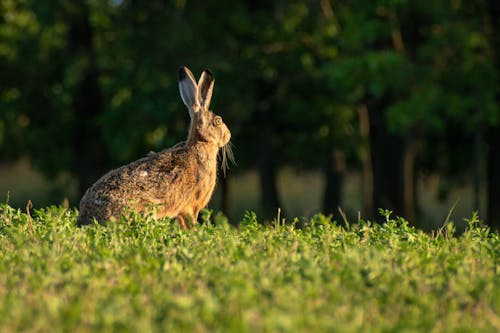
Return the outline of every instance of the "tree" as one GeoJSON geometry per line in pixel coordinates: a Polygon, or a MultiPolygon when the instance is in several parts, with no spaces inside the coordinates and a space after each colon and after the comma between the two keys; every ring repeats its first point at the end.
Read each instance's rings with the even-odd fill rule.
{"type": "Polygon", "coordinates": [[[78,184],[78,192],[80,196],[109,168],[109,159],[102,132],[103,128],[99,123],[98,118],[104,111],[104,104],[103,97],[99,83],[100,69],[98,68],[94,43],[94,29],[90,21],[90,11],[86,2],[68,5],[67,11],[64,13],[67,20],[68,32],[68,56],[80,65],[79,72],[73,87],[72,96],[73,123],[72,140],[73,151],[75,155],[72,159],[71,169],[76,177],[78,184]]]}
{"type": "MultiPolygon", "coordinates": [[[[488,212],[487,219],[489,224],[499,229],[500,227],[500,207],[498,204],[498,199],[500,196],[500,124],[497,118],[493,120],[490,124],[486,132],[486,142],[488,146],[487,165],[487,171],[488,191],[487,200],[488,212]]],[[[500,3],[490,0],[485,8],[489,16],[491,27],[491,34],[490,39],[493,56],[493,63],[495,67],[495,71],[496,79],[494,91],[494,96],[496,107],[496,113],[498,113],[498,108],[500,105],[500,19],[500,3]]]]}
{"type": "Polygon", "coordinates": [[[86,1],[76,3],[68,0],[52,2],[6,0],[1,3],[0,84],[0,152],[4,161],[29,154],[35,166],[53,178],[67,171],[79,180],[81,192],[106,170],[183,140],[189,119],[179,99],[175,72],[179,65],[188,65],[196,72],[209,65],[216,75],[213,109],[224,117],[233,133],[240,170],[255,168],[259,173],[263,208],[272,217],[281,205],[276,176],[280,167],[290,165],[300,169],[321,169],[325,180],[323,211],[334,214],[341,200],[343,178],[346,169],[361,169],[363,176],[364,217],[375,217],[377,207],[387,208],[412,220],[418,219],[416,180],[421,171],[466,179],[474,163],[469,156],[483,136],[488,148],[489,222],[496,221],[497,174],[498,90],[498,6],[493,3],[433,1],[331,1],[325,0],[227,1],[86,1]],[[216,17],[206,13],[222,13],[216,17]]]}

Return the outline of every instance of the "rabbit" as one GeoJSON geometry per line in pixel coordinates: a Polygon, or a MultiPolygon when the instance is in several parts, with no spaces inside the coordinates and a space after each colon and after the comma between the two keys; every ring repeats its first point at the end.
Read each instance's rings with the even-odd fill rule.
{"type": "Polygon", "coordinates": [[[227,168],[227,156],[234,161],[229,142],[232,134],[221,118],[209,109],[214,83],[214,78],[211,72],[205,68],[197,84],[191,71],[186,67],[180,67],[178,73],[178,81],[181,98],[188,110],[191,121],[187,140],[157,153],[151,152],[145,157],[113,170],[104,175],[86,191],[81,200],[77,225],[84,225],[92,223],[94,219],[99,223],[117,219],[129,209],[141,213],[152,211],[156,218],[167,217],[176,218],[181,228],[186,229],[197,223],[198,214],[209,202],[215,187],[217,175],[217,157],[220,149],[223,157],[223,168],[227,168]]]}

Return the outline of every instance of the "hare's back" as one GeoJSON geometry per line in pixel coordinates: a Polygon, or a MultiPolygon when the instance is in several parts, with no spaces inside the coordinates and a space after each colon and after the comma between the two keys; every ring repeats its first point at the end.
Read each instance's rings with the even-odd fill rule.
{"type": "Polygon", "coordinates": [[[78,224],[86,224],[91,223],[93,218],[101,222],[108,220],[112,217],[119,218],[126,207],[140,209],[149,204],[156,204],[165,200],[165,192],[175,187],[175,183],[181,178],[185,164],[176,151],[154,154],[108,172],[87,190],[80,203],[80,215],[78,224]]]}
{"type": "Polygon", "coordinates": [[[127,171],[124,167],[110,171],[103,176],[86,191],[80,202],[80,211],[78,221],[79,225],[91,223],[94,218],[99,222],[102,222],[108,220],[113,216],[117,217],[118,213],[125,204],[126,199],[131,197],[127,190],[131,187],[126,185],[127,176],[126,178],[127,171]]]}

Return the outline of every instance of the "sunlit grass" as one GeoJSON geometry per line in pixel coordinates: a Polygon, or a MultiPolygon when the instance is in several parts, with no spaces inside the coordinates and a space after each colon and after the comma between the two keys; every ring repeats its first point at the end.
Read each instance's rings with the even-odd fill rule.
{"type": "Polygon", "coordinates": [[[245,332],[268,331],[305,332],[337,331],[342,332],[391,331],[467,331],[494,332],[500,330],[500,237],[482,226],[475,215],[470,219],[467,231],[457,236],[451,223],[434,234],[427,234],[410,227],[406,221],[392,217],[388,212],[382,212],[386,222],[380,226],[365,222],[344,227],[319,214],[308,220],[296,220],[287,224],[259,225],[256,214],[246,213],[238,228],[230,226],[222,215],[201,214],[205,223],[190,231],[182,231],[173,222],[132,215],[120,223],[104,226],[75,227],[76,211],[52,207],[27,214],[2,204],[0,213],[0,330],[7,332],[24,331],[55,332],[61,331],[178,332],[245,332]]]}

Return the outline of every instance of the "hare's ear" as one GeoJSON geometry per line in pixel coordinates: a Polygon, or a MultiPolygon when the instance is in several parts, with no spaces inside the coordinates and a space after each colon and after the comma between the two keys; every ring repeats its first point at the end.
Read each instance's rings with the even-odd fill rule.
{"type": "Polygon", "coordinates": [[[204,110],[208,110],[210,103],[212,95],[214,83],[214,78],[211,72],[206,68],[202,73],[200,78],[198,82],[198,100],[200,104],[204,110]]]}
{"type": "Polygon", "coordinates": [[[182,99],[184,103],[187,107],[192,118],[194,112],[197,112],[199,108],[196,106],[199,106],[198,97],[198,90],[196,82],[192,73],[188,68],[183,66],[179,68],[178,76],[180,94],[182,99]]]}

